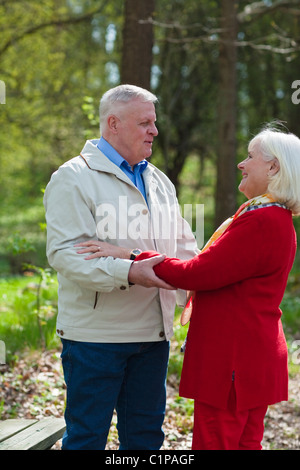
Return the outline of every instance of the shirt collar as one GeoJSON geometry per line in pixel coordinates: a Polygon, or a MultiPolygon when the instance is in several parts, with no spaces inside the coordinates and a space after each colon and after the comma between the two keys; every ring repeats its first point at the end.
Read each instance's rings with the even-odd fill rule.
{"type": "MultiPolygon", "coordinates": [[[[97,145],[98,149],[111,161],[121,169],[122,169],[121,166],[125,167],[128,170],[132,171],[131,167],[127,161],[106,141],[103,137],[101,137],[97,145]]],[[[148,164],[147,160],[142,160],[142,161],[135,165],[134,164],[134,169],[138,169],[141,174],[146,168],[148,164]]]]}

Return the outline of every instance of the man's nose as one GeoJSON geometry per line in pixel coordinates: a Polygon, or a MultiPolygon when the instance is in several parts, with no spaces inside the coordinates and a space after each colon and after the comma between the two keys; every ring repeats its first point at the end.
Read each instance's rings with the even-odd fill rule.
{"type": "Polygon", "coordinates": [[[149,131],[153,136],[157,136],[158,134],[158,130],[155,124],[153,124],[153,125],[149,131]]]}

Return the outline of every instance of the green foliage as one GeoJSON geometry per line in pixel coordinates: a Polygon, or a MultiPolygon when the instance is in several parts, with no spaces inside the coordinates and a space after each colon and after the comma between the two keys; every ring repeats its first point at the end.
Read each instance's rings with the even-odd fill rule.
{"type": "Polygon", "coordinates": [[[11,203],[1,207],[0,212],[0,271],[1,275],[10,274],[17,274],[23,272],[23,263],[30,263],[35,265],[46,266],[47,264],[45,250],[46,237],[45,226],[45,216],[43,204],[40,195],[34,200],[28,201],[24,199],[22,203],[16,204],[11,203]]]}
{"type": "Polygon", "coordinates": [[[82,110],[84,114],[87,118],[89,122],[89,126],[88,127],[85,131],[85,137],[87,140],[95,137],[99,131],[99,119],[98,106],[96,110],[96,108],[93,97],[87,96],[85,96],[84,99],[82,106],[82,110]]]}
{"type": "Polygon", "coordinates": [[[57,284],[56,277],[45,271],[39,276],[32,275],[32,272],[27,272],[25,276],[21,276],[0,279],[0,338],[6,343],[7,361],[13,360],[14,356],[23,352],[27,349],[32,350],[43,348],[51,348],[58,345],[55,332],[57,309],[57,284]]]}
{"type": "Polygon", "coordinates": [[[16,232],[8,239],[7,246],[8,253],[9,252],[13,254],[11,255],[17,255],[29,252],[34,250],[34,246],[27,240],[27,238],[21,236],[20,233],[16,232]]]}
{"type": "Polygon", "coordinates": [[[170,377],[170,375],[175,375],[176,377],[180,377],[183,363],[183,359],[184,355],[181,351],[181,347],[185,340],[187,334],[188,326],[182,327],[180,324],[180,317],[182,309],[176,308],[175,316],[174,331],[174,336],[172,340],[170,353],[170,357],[168,373],[170,377]]]}
{"type": "Polygon", "coordinates": [[[300,296],[299,298],[300,291],[300,266],[298,257],[297,256],[295,264],[290,274],[288,283],[285,295],[282,302],[281,307],[283,314],[282,319],[284,327],[286,331],[289,335],[293,336],[297,335],[300,330],[300,296]]]}
{"type": "Polygon", "coordinates": [[[1,35],[0,58],[0,79],[6,83],[6,104],[0,107],[1,142],[0,147],[0,198],[7,203],[17,203],[37,196],[41,188],[45,186],[51,174],[63,161],[80,152],[85,138],[85,130],[90,124],[81,107],[85,96],[90,96],[98,100],[101,95],[110,85],[110,77],[104,66],[107,60],[114,61],[114,50],[107,51],[107,29],[112,22],[112,13],[117,26],[119,22],[119,8],[116,1],[108,2],[83,2],[48,0],[41,2],[34,0],[27,2],[17,0],[13,2],[5,2],[0,5],[0,23],[1,35]]]}

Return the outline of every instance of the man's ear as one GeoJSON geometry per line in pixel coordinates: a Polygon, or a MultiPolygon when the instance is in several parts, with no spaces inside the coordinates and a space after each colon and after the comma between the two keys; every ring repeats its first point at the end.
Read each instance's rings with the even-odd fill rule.
{"type": "Polygon", "coordinates": [[[270,161],[271,165],[270,169],[268,173],[269,176],[273,176],[279,171],[280,167],[280,166],[279,162],[277,158],[275,158],[271,163],[270,161]]]}
{"type": "Polygon", "coordinates": [[[118,125],[120,120],[114,115],[110,115],[107,120],[107,124],[109,129],[112,133],[116,134],[117,132],[118,125]]]}

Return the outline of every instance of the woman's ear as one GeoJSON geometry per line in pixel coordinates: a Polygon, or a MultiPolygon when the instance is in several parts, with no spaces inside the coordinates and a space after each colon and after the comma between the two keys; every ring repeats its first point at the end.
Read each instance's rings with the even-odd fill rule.
{"type": "Polygon", "coordinates": [[[280,167],[279,162],[277,158],[276,158],[270,162],[271,164],[270,169],[268,173],[268,176],[273,176],[279,171],[280,167]]]}

